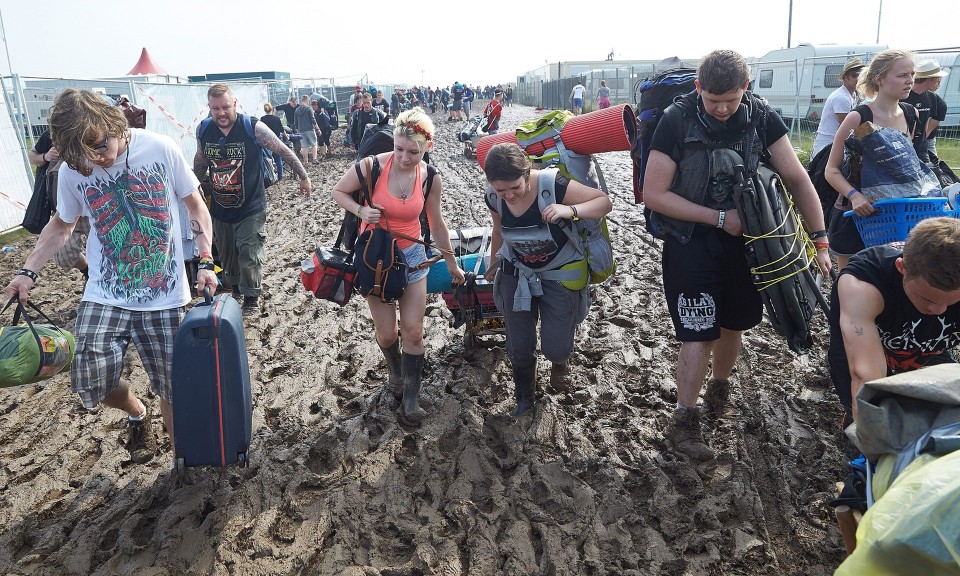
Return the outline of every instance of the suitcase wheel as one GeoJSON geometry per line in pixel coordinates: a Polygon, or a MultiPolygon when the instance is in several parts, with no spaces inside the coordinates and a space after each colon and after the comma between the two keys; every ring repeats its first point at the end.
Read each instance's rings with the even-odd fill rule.
{"type": "Polygon", "coordinates": [[[240,467],[244,468],[249,467],[249,451],[245,451],[238,454],[238,462],[240,467]]]}

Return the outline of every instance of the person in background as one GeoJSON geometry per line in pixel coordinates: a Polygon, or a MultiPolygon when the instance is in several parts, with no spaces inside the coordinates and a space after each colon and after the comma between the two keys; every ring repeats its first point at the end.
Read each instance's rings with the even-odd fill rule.
{"type": "Polygon", "coordinates": [[[846,62],[839,76],[842,85],[832,92],[826,99],[811,153],[811,157],[815,156],[824,148],[832,143],[842,122],[853,107],[856,100],[856,87],[859,74],[865,66],[859,58],[852,58],[846,62]]]}
{"type": "Polygon", "coordinates": [[[580,115],[582,111],[584,100],[583,96],[586,89],[579,81],[572,89],[568,100],[573,104],[575,114],[580,115]]]}
{"type": "Polygon", "coordinates": [[[354,110],[359,108],[362,95],[362,88],[359,84],[355,86],[355,92],[350,95],[348,102],[349,107],[351,112],[354,110]]]}
{"type": "MultiPolygon", "coordinates": [[[[260,118],[260,121],[270,128],[279,139],[285,144],[289,142],[288,138],[278,115],[276,115],[279,111],[273,107],[270,103],[265,103],[264,108],[265,115],[260,118]]],[[[278,180],[282,180],[283,176],[283,158],[281,154],[271,152],[276,166],[278,180]]]]}
{"type": "Polygon", "coordinates": [[[599,109],[604,109],[610,107],[610,102],[609,98],[610,94],[610,90],[607,86],[605,80],[601,80],[599,88],[597,92],[597,100],[599,109]]]}
{"type": "Polygon", "coordinates": [[[373,107],[378,109],[386,115],[390,115],[391,106],[389,102],[384,98],[382,90],[377,90],[376,95],[373,101],[373,107]]]}
{"type": "Polygon", "coordinates": [[[313,101],[312,104],[314,111],[319,133],[318,142],[318,159],[328,158],[331,152],[330,143],[330,139],[332,132],[332,126],[330,117],[327,108],[322,106],[319,101],[313,101]]]}
{"type": "Polygon", "coordinates": [[[378,124],[386,117],[384,113],[372,106],[372,96],[368,93],[364,93],[361,100],[362,104],[362,108],[355,113],[350,127],[352,144],[354,149],[358,150],[368,124],[378,124]]]}
{"type": "Polygon", "coordinates": [[[501,102],[504,95],[503,90],[499,88],[495,90],[493,98],[484,109],[484,122],[481,124],[482,130],[488,134],[498,134],[499,124],[501,118],[502,108],[501,102]]]}
{"type": "MultiPolygon", "coordinates": [[[[276,107],[276,110],[284,115],[286,126],[290,131],[295,131],[295,112],[298,106],[296,97],[291,96],[286,104],[283,104],[276,107]]],[[[301,154],[301,147],[300,138],[292,139],[293,147],[295,155],[300,156],[301,154]]]]}
{"type": "Polygon", "coordinates": [[[471,112],[471,104],[474,98],[474,92],[469,86],[469,85],[464,84],[463,106],[463,110],[465,117],[469,121],[471,112]]]}
{"type": "Polygon", "coordinates": [[[914,135],[914,146],[920,159],[928,163],[934,163],[934,157],[939,162],[936,152],[935,141],[930,144],[931,134],[935,134],[940,123],[945,119],[947,110],[946,104],[940,96],[935,93],[944,77],[948,75],[935,59],[926,59],[918,62],[915,68],[914,85],[908,97],[903,100],[915,106],[919,114],[919,128],[914,135]],[[933,159],[929,154],[931,147],[934,153],[933,159]]]}
{"type": "Polygon", "coordinates": [[[533,410],[535,399],[537,355],[537,323],[541,325],[540,347],[543,354],[552,364],[550,383],[555,392],[567,391],[567,361],[573,352],[575,327],[587,316],[590,303],[587,266],[579,247],[570,244],[569,237],[563,227],[580,218],[598,219],[613,210],[610,198],[601,190],[588,187],[557,174],[554,188],[556,202],[541,209],[537,195],[539,170],[534,170],[522,149],[514,143],[502,143],[492,147],[486,156],[484,171],[493,195],[487,194],[485,199],[493,221],[490,267],[485,278],[494,281],[494,298],[504,317],[506,328],[506,346],[514,378],[516,407],[510,416],[519,417],[533,410]]]}
{"type": "MultiPolygon", "coordinates": [[[[85,279],[89,277],[88,270],[88,265],[84,251],[87,236],[90,230],[89,222],[86,217],[81,216],[77,221],[72,233],[66,242],[54,255],[54,260],[60,268],[64,270],[77,269],[82,273],[85,279]]],[[[35,175],[35,187],[43,187],[43,193],[49,196],[50,192],[46,190],[48,168],[59,161],[59,154],[53,143],[48,129],[40,135],[33,148],[28,151],[28,159],[31,164],[37,167],[35,175]]]]}
{"type": "MultiPolygon", "coordinates": [[[[454,283],[463,283],[464,275],[453,255],[448,230],[442,215],[442,179],[439,173],[434,176],[429,196],[425,199],[423,193],[428,172],[424,154],[433,146],[434,124],[421,108],[399,114],[394,131],[394,150],[375,156],[382,169],[371,193],[370,205],[357,204],[352,194],[361,187],[355,166],[348,168],[332,190],[332,196],[339,206],[360,218],[360,233],[377,226],[385,226],[411,237],[421,238],[420,216],[425,206],[431,235],[441,249],[445,249],[444,258],[454,283]]],[[[404,255],[408,267],[406,288],[397,303],[383,303],[377,296],[369,295],[367,301],[374,324],[376,341],[383,352],[389,369],[389,385],[394,396],[401,398],[400,418],[410,424],[419,424],[427,413],[419,404],[424,354],[423,327],[426,305],[426,280],[428,268],[418,270],[414,268],[427,260],[425,246],[398,236],[397,243],[404,255]]],[[[365,177],[369,183],[374,157],[358,159],[365,177]]]]}
{"type": "Polygon", "coordinates": [[[913,142],[915,151],[922,162],[930,163],[927,140],[929,133],[938,126],[940,121],[946,116],[934,122],[932,128],[930,125],[933,111],[938,111],[939,105],[938,98],[933,91],[939,86],[941,78],[949,74],[942,70],[936,60],[929,59],[918,62],[915,66],[914,84],[907,97],[901,100],[912,105],[917,109],[919,121],[918,127],[913,134],[913,142]]]}
{"type": "Polygon", "coordinates": [[[301,146],[301,156],[304,165],[317,162],[316,158],[318,137],[317,135],[318,129],[313,109],[310,104],[308,95],[301,96],[301,104],[297,109],[295,113],[295,130],[302,137],[301,146]]]}

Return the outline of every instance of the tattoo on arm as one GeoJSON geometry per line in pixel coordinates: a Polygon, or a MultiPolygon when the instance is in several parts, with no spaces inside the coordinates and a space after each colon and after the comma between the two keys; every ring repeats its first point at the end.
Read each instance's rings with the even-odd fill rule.
{"type": "Polygon", "coordinates": [[[260,146],[269,150],[281,156],[285,165],[287,165],[302,179],[307,178],[307,173],[300,160],[293,151],[293,150],[286,145],[266,126],[262,122],[258,122],[255,127],[255,133],[257,137],[257,141],[260,146]]]}
{"type": "Polygon", "coordinates": [[[190,223],[191,232],[192,232],[194,236],[199,236],[203,235],[202,227],[198,220],[191,220],[190,223]]]}
{"type": "Polygon", "coordinates": [[[863,336],[864,334],[864,327],[859,325],[854,325],[854,331],[857,336],[863,336]]]}

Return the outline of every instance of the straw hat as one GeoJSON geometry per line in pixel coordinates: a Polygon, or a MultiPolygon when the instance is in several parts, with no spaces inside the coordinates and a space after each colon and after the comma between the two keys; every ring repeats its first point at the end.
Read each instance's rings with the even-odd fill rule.
{"type": "Polygon", "coordinates": [[[860,58],[855,57],[848,60],[845,64],[840,75],[841,78],[845,76],[850,72],[854,71],[858,71],[866,66],[863,63],[860,58]]]}
{"type": "Polygon", "coordinates": [[[915,67],[915,79],[920,79],[940,77],[944,77],[948,75],[948,72],[942,70],[938,62],[932,59],[926,59],[917,63],[915,67]]]}

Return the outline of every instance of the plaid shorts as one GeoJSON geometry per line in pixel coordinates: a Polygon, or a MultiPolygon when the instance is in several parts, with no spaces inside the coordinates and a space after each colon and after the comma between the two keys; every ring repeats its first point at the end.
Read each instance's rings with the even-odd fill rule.
{"type": "Polygon", "coordinates": [[[76,335],[75,355],[71,368],[71,390],[79,394],[84,407],[89,409],[99,405],[119,384],[126,350],[132,340],[139,353],[153,392],[168,402],[172,402],[171,365],[174,339],[184,314],[184,307],[154,311],[134,311],[82,300],[78,308],[75,331],[76,335]]]}

